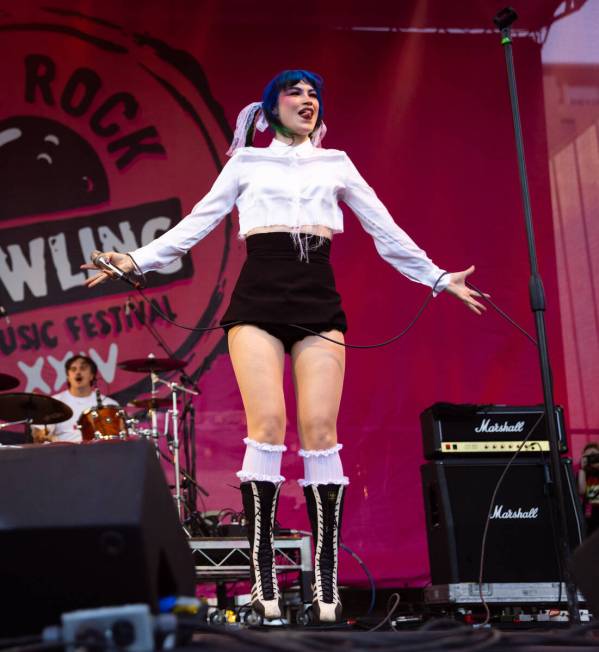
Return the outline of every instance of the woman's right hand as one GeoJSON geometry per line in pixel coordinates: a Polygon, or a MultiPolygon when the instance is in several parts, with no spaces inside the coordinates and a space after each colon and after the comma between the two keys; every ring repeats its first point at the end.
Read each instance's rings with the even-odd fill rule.
{"type": "MultiPolygon", "coordinates": [[[[114,265],[126,273],[132,272],[135,266],[131,257],[126,254],[119,253],[114,251],[104,252],[93,251],[92,256],[92,260],[97,258],[100,254],[114,265]]],[[[114,274],[97,266],[93,262],[80,265],[80,269],[91,270],[99,270],[100,273],[86,279],[84,283],[89,289],[109,279],[113,280],[116,278],[114,274]]]]}

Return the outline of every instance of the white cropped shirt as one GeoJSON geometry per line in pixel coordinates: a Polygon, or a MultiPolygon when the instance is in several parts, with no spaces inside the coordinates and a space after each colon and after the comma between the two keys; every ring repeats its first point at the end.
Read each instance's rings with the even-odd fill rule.
{"type": "MultiPolygon", "coordinates": [[[[394,221],[391,215],[357,170],[346,153],[340,150],[316,148],[308,140],[298,146],[290,146],[274,139],[268,148],[247,147],[238,149],[224,167],[210,190],[178,224],[149,244],[129,253],[143,272],[163,268],[190,250],[192,246],[209,234],[236,205],[239,212],[239,237],[243,238],[256,227],[282,226],[297,231],[306,226],[325,226],[335,233],[343,233],[343,214],[338,205],[339,200],[345,202],[356,215],[364,228],[373,238],[380,256],[409,279],[432,287],[443,272],[394,221]]],[[[450,278],[446,274],[437,285],[437,293],[447,286],[450,278]]]]}

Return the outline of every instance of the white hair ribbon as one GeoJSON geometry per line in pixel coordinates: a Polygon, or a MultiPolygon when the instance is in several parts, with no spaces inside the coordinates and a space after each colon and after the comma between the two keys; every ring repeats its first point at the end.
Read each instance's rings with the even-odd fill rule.
{"type": "Polygon", "coordinates": [[[232,142],[226,154],[231,157],[238,148],[246,146],[246,142],[249,131],[256,120],[256,126],[260,131],[264,131],[268,125],[263,115],[261,102],[253,102],[242,109],[237,117],[236,126],[232,142]],[[259,119],[255,120],[258,113],[260,113],[259,119]]]}
{"type": "MultiPolygon", "coordinates": [[[[232,142],[227,152],[227,156],[231,156],[240,148],[246,146],[247,137],[250,130],[253,126],[261,132],[264,132],[269,126],[263,111],[261,102],[253,102],[242,109],[237,118],[235,130],[232,142]]],[[[310,137],[312,144],[316,147],[321,147],[321,143],[327,131],[326,125],[322,122],[318,128],[314,130],[310,137]]]]}

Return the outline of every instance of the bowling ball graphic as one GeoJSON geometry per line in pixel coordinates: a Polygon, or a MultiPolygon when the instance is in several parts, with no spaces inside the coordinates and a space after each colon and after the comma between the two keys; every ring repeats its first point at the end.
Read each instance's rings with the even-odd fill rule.
{"type": "Polygon", "coordinates": [[[0,122],[0,196],[4,197],[0,205],[0,219],[9,219],[23,216],[43,214],[100,204],[109,200],[109,187],[106,173],[98,156],[90,145],[75,131],[51,119],[29,116],[15,116],[0,122]]]}
{"type": "Polygon", "coordinates": [[[148,274],[147,302],[134,296],[135,309],[124,310],[125,298],[132,291],[125,282],[106,283],[91,291],[83,285],[86,273],[79,269],[94,249],[132,251],[172,228],[209,190],[224,165],[232,133],[219,99],[214,95],[201,62],[195,56],[145,33],[123,28],[114,22],[75,12],[33,6],[38,3],[16,3],[8,16],[0,12],[0,68],[4,82],[0,125],[0,302],[13,317],[15,348],[2,360],[6,371],[24,379],[31,391],[60,388],[60,361],[71,353],[84,352],[99,364],[106,392],[122,403],[147,390],[148,379],[118,371],[117,365],[122,359],[147,356],[156,346],[146,327],[156,326],[175,356],[188,362],[186,373],[199,379],[226,350],[224,332],[216,326],[224,313],[244,258],[244,247],[236,237],[235,214],[227,215],[209,235],[173,266],[148,274]],[[54,346],[40,341],[39,347],[20,336],[46,324],[54,346]],[[158,310],[195,330],[179,329],[160,316],[158,310]],[[84,81],[92,78],[100,84],[92,88],[84,81]]]}

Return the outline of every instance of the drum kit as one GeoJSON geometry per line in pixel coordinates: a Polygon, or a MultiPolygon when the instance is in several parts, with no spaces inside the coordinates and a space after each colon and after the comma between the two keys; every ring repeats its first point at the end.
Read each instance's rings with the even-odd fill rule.
{"type": "MultiPolygon", "coordinates": [[[[151,354],[147,357],[126,360],[116,365],[124,371],[149,374],[150,378],[151,392],[149,396],[131,400],[127,406],[143,410],[142,414],[150,418],[145,428],[137,415],[129,417],[123,407],[103,403],[100,392],[96,390],[96,405],[84,411],[79,417],[77,424],[83,443],[112,440],[127,440],[137,438],[146,438],[153,442],[159,457],[166,457],[159,444],[161,437],[168,442],[167,448],[171,455],[170,461],[174,467],[174,499],[180,518],[184,519],[184,507],[181,483],[181,477],[185,478],[202,491],[201,487],[180,466],[180,419],[179,400],[182,395],[198,395],[198,391],[160,378],[157,374],[182,370],[186,363],[173,358],[156,358],[151,354]],[[159,384],[169,388],[169,395],[162,397],[157,396],[159,384]],[[166,411],[161,434],[159,430],[158,416],[159,411],[166,411]]],[[[28,434],[32,426],[41,427],[69,420],[73,415],[71,408],[61,401],[46,395],[18,392],[8,392],[19,385],[19,380],[11,375],[0,373],[0,393],[0,408],[0,429],[24,424],[28,434]]]]}

